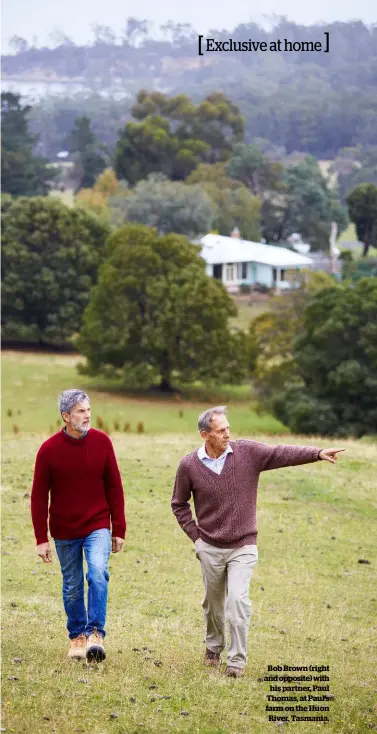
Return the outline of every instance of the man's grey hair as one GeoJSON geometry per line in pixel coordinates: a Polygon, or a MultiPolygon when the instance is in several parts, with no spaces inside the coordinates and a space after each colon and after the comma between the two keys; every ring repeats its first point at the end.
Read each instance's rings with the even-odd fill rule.
{"type": "Polygon", "coordinates": [[[199,432],[203,431],[210,432],[211,428],[211,421],[214,415],[226,415],[226,406],[216,406],[218,407],[211,408],[205,411],[199,416],[198,421],[198,426],[199,432]]]}
{"type": "Polygon", "coordinates": [[[77,389],[67,389],[61,393],[58,399],[58,405],[60,413],[66,412],[70,413],[72,409],[77,403],[87,400],[90,402],[88,395],[84,391],[77,389]]]}

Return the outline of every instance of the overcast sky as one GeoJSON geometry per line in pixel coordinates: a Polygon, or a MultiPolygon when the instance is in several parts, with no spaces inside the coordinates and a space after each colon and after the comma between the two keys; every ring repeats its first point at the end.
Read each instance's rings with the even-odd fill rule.
{"type": "Polygon", "coordinates": [[[91,0],[2,0],[2,24],[3,54],[10,50],[7,41],[13,35],[21,36],[30,42],[36,37],[38,45],[51,45],[50,35],[57,27],[61,29],[77,43],[84,43],[91,39],[91,27],[94,22],[110,26],[118,36],[124,26],[127,17],[146,18],[154,23],[157,27],[170,19],[176,22],[188,22],[200,33],[205,34],[209,28],[230,29],[240,23],[252,21],[263,22],[263,15],[268,16],[273,14],[286,16],[297,23],[308,25],[320,21],[343,21],[359,19],[368,24],[377,23],[377,0],[317,0],[313,3],[306,3],[301,0],[264,0],[255,4],[250,0],[206,0],[192,0],[180,7],[176,0],[91,0]]]}

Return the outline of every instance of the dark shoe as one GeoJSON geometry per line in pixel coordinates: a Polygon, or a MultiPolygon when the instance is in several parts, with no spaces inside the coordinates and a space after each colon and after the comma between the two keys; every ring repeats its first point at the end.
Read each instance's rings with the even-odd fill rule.
{"type": "Polygon", "coordinates": [[[89,635],[87,639],[86,656],[87,661],[101,662],[106,659],[106,655],[103,643],[103,638],[101,634],[95,629],[92,634],[89,635]]]}
{"type": "Polygon", "coordinates": [[[238,678],[243,677],[244,673],[244,669],[242,668],[227,666],[225,673],[228,677],[238,678]]]}
{"type": "Polygon", "coordinates": [[[206,648],[206,650],[204,658],[204,664],[209,667],[213,667],[218,668],[220,667],[221,663],[220,653],[216,653],[206,648]]]}

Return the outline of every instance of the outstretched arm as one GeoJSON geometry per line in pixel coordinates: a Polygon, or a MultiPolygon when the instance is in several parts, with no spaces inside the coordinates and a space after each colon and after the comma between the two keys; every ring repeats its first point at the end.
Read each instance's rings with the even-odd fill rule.
{"type": "Polygon", "coordinates": [[[323,459],[335,464],[336,458],[336,454],[345,449],[324,449],[322,450],[317,447],[309,446],[285,445],[282,444],[274,446],[262,443],[251,441],[252,460],[260,471],[265,471],[284,467],[300,465],[315,462],[323,459]]]}

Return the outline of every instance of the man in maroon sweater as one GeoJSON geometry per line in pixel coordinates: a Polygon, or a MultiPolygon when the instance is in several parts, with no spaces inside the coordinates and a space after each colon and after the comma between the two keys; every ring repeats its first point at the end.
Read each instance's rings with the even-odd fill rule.
{"type": "Polygon", "coordinates": [[[230,441],[230,428],[223,405],[206,411],[200,415],[197,425],[205,445],[181,459],[177,472],[172,500],[172,509],[182,529],[195,544],[196,556],[200,560],[205,591],[202,603],[206,627],[206,650],[204,660],[206,665],[218,668],[221,663],[220,655],[226,645],[226,630],[225,619],[229,620],[230,636],[230,645],[228,649],[226,674],[231,677],[242,677],[246,662],[247,640],[251,614],[251,603],[249,599],[249,587],[253,570],[258,558],[256,510],[258,480],[260,472],[277,468],[304,464],[324,460],[335,463],[339,452],[345,449],[323,449],[293,445],[282,445],[272,446],[255,441],[243,440],[230,441]],[[192,495],[194,500],[196,523],[193,518],[189,502],[192,495]]]}
{"type": "Polygon", "coordinates": [[[123,487],[112,444],[107,435],[90,427],[90,405],[88,396],[81,390],[71,389],[63,392],[59,398],[59,409],[66,426],[42,444],[37,454],[31,498],[31,510],[38,555],[47,563],[52,563],[52,554],[48,536],[48,526],[55,543],[63,578],[63,600],[67,618],[67,626],[70,640],[69,659],[105,660],[104,644],[109,573],[108,561],[111,550],[115,553],[122,550],[126,528],[123,487]],[[83,552],[87,561],[88,605],[85,609],[84,594],[83,552]]]}

